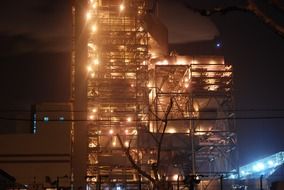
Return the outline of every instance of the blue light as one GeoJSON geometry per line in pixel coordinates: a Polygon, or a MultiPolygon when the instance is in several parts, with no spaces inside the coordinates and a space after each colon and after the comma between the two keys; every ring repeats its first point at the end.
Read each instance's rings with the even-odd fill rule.
{"type": "Polygon", "coordinates": [[[257,163],[253,166],[253,170],[257,172],[263,171],[265,168],[264,164],[260,162],[261,163],[257,163]]]}
{"type": "Polygon", "coordinates": [[[259,175],[271,175],[280,165],[284,164],[284,152],[279,152],[277,153],[262,159],[243,166],[239,168],[240,174],[240,178],[243,179],[259,177],[259,175]]]}
{"type": "Polygon", "coordinates": [[[274,162],[271,160],[270,160],[267,162],[270,167],[274,166],[274,162]]]}
{"type": "Polygon", "coordinates": [[[220,48],[221,47],[221,43],[219,42],[217,42],[216,45],[217,48],[220,48]]]}

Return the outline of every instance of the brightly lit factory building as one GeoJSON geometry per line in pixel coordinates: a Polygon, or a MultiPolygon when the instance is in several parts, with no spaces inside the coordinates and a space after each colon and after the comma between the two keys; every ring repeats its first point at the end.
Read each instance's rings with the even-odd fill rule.
{"type": "Polygon", "coordinates": [[[84,179],[89,189],[147,189],[151,188],[149,180],[136,170],[139,168],[154,178],[153,168],[159,162],[158,175],[166,180],[171,188],[184,187],[183,181],[184,176],[193,174],[203,176],[203,185],[209,187],[213,180],[218,181],[220,175],[229,175],[237,168],[236,153],[236,138],[234,122],[232,90],[232,66],[225,63],[224,58],[219,56],[182,56],[174,54],[169,55],[167,51],[167,34],[166,30],[153,13],[149,13],[149,9],[155,7],[152,2],[145,0],[90,0],[88,1],[77,1],[74,10],[75,42],[72,66],[73,97],[75,101],[75,110],[87,110],[75,113],[74,164],[82,163],[79,167],[74,165],[75,185],[84,179]],[[159,141],[163,136],[163,142],[159,148],[159,141]],[[80,147],[76,144],[84,145],[85,148],[80,147]]]}

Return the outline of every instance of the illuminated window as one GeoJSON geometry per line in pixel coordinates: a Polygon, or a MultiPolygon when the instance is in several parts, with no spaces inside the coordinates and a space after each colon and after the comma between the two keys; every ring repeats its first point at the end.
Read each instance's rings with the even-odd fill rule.
{"type": "Polygon", "coordinates": [[[33,117],[33,133],[34,135],[37,131],[37,127],[36,114],[34,114],[33,117]]]}
{"type": "Polygon", "coordinates": [[[44,116],[43,120],[46,122],[48,122],[49,121],[49,117],[48,116],[44,116]]]}

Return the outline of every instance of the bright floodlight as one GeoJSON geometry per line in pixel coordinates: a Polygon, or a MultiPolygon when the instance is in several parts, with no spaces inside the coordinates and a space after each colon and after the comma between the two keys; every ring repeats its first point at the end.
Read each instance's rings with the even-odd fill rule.
{"type": "Polygon", "coordinates": [[[87,71],[91,72],[93,70],[91,66],[87,66],[87,71]]]}
{"type": "Polygon", "coordinates": [[[114,132],[111,128],[109,131],[109,134],[113,134],[114,132]]]}
{"type": "Polygon", "coordinates": [[[127,119],[127,122],[131,122],[132,120],[131,116],[130,118],[129,116],[127,119]]]}
{"type": "Polygon", "coordinates": [[[89,20],[90,20],[92,16],[91,12],[88,11],[86,14],[86,19],[89,20]]]}
{"type": "Polygon", "coordinates": [[[243,179],[258,177],[260,176],[258,175],[271,175],[277,168],[283,164],[284,164],[284,152],[279,152],[277,153],[272,155],[265,158],[240,167],[240,178],[243,179]]]}
{"type": "Polygon", "coordinates": [[[97,58],[93,60],[93,62],[96,66],[97,65],[99,64],[99,60],[97,58]]]}
{"type": "Polygon", "coordinates": [[[125,8],[124,4],[121,4],[119,7],[120,11],[123,11],[125,8]]]}
{"type": "Polygon", "coordinates": [[[253,167],[253,170],[256,171],[260,171],[264,170],[265,167],[263,163],[259,162],[260,163],[256,163],[253,167]]]}
{"type": "Polygon", "coordinates": [[[174,174],[176,175],[173,175],[173,180],[176,181],[178,180],[178,174],[174,174]]]}
{"type": "Polygon", "coordinates": [[[92,25],[92,29],[91,27],[92,31],[92,32],[96,32],[97,30],[97,25],[93,24],[95,25],[92,25]]]}
{"type": "Polygon", "coordinates": [[[168,131],[168,133],[172,133],[170,134],[176,133],[176,129],[172,128],[171,127],[168,131]]]}

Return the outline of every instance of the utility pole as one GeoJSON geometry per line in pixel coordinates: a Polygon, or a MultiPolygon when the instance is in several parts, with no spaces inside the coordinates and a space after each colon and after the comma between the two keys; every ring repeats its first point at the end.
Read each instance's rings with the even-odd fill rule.
{"type": "Polygon", "coordinates": [[[260,178],[260,190],[263,190],[263,184],[262,186],[263,180],[263,175],[261,175],[260,178]]]}
{"type": "Polygon", "coordinates": [[[220,178],[220,190],[223,190],[223,175],[221,175],[220,178]]]}

